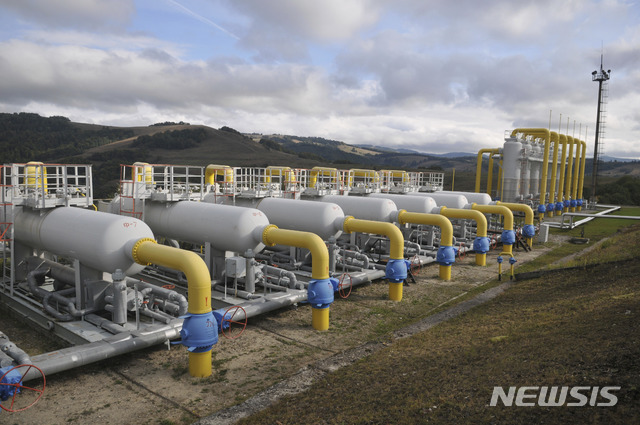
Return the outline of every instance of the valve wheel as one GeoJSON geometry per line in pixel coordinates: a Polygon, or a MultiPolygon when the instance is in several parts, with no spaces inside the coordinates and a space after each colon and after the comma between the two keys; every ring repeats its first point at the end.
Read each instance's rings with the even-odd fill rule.
{"type": "Polygon", "coordinates": [[[341,298],[345,299],[349,297],[351,293],[353,281],[351,275],[348,273],[343,273],[340,278],[338,287],[338,291],[341,298]],[[347,289],[347,285],[344,284],[344,281],[347,276],[349,279],[348,292],[347,289]]]}
{"type": "Polygon", "coordinates": [[[44,373],[41,369],[36,366],[28,364],[22,364],[9,369],[0,379],[0,386],[8,387],[12,387],[14,388],[10,406],[6,407],[0,404],[0,408],[9,412],[18,412],[23,411],[33,406],[37,402],[39,401],[43,394],[46,386],[46,381],[44,373]],[[24,378],[32,368],[37,370],[40,373],[42,380],[41,388],[27,386],[22,383],[24,378]],[[6,376],[14,370],[18,370],[24,368],[26,368],[18,383],[3,383],[6,376]],[[16,407],[17,393],[22,394],[30,403],[23,407],[16,407]]]}
{"type": "Polygon", "coordinates": [[[171,284],[164,284],[166,285],[162,285],[162,288],[166,289],[171,290],[175,289],[175,285],[171,284]]]}
{"type": "Polygon", "coordinates": [[[490,239],[490,249],[493,250],[496,248],[497,244],[497,236],[494,234],[493,234],[490,239]]]}
{"type": "Polygon", "coordinates": [[[422,266],[420,259],[418,255],[419,254],[416,254],[411,258],[410,263],[411,274],[415,276],[419,274],[421,272],[422,266]]]}
{"type": "Polygon", "coordinates": [[[247,317],[246,312],[243,307],[239,306],[232,306],[226,310],[223,316],[221,327],[222,332],[224,336],[228,339],[235,339],[241,336],[245,329],[247,324],[247,317]],[[234,318],[241,310],[243,319],[238,320],[234,320],[234,318]]]}
{"type": "Polygon", "coordinates": [[[461,260],[462,259],[466,258],[467,252],[466,250],[463,250],[464,246],[464,242],[460,242],[458,252],[458,256],[461,260]]]}

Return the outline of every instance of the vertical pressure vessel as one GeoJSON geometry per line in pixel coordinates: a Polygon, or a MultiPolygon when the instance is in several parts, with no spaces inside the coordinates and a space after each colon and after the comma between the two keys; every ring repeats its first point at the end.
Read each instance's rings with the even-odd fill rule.
{"type": "Polygon", "coordinates": [[[505,202],[517,202],[520,194],[521,162],[521,158],[522,144],[515,138],[509,138],[505,140],[503,148],[503,198],[505,202]]]}

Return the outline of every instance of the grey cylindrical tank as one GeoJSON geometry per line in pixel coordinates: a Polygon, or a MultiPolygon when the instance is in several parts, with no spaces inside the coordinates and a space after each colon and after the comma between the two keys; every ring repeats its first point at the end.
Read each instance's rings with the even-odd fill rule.
{"type": "Polygon", "coordinates": [[[305,200],[298,200],[279,198],[263,198],[256,207],[266,215],[270,223],[274,224],[281,228],[293,230],[312,232],[320,236],[323,240],[327,240],[330,236],[338,237],[342,231],[345,215],[342,209],[335,203],[316,202],[305,200]]]}
{"type": "Polygon", "coordinates": [[[384,198],[392,200],[398,208],[411,212],[424,213],[432,213],[433,210],[439,206],[433,198],[426,196],[414,196],[411,194],[397,194],[373,193],[369,195],[369,197],[378,198],[384,198]]]}
{"type": "Polygon", "coordinates": [[[118,268],[130,275],[140,272],[145,267],[133,262],[130,250],[136,241],[142,238],[154,238],[152,231],[145,223],[135,218],[121,216],[73,207],[59,207],[42,214],[36,211],[23,211],[15,216],[15,238],[18,242],[62,256],[79,260],[85,266],[112,274],[118,268]]]}
{"type": "Polygon", "coordinates": [[[321,202],[328,202],[337,204],[341,207],[345,214],[353,216],[359,219],[386,222],[394,222],[397,218],[397,207],[395,203],[389,199],[381,199],[357,196],[329,195],[318,198],[321,202]]]}
{"type": "Polygon", "coordinates": [[[461,195],[465,197],[469,203],[476,203],[480,205],[488,205],[493,201],[490,195],[486,193],[467,192],[457,191],[442,191],[437,193],[448,194],[461,195]]]}
{"type": "Polygon", "coordinates": [[[469,202],[465,196],[451,193],[444,193],[437,191],[439,192],[416,192],[411,195],[414,196],[419,196],[430,197],[436,202],[438,206],[445,206],[449,208],[456,208],[461,209],[465,207],[469,202]]]}
{"type": "Polygon", "coordinates": [[[209,242],[215,249],[242,253],[250,249],[256,252],[263,248],[261,232],[269,223],[266,215],[257,209],[207,203],[182,201],[173,203],[164,203],[148,202],[145,206],[144,220],[156,234],[183,241],[201,244],[209,242]]]}

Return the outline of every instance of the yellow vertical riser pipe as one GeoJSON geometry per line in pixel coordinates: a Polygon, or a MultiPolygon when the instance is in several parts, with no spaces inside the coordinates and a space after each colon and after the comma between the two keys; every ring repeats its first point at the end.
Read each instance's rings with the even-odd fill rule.
{"type": "Polygon", "coordinates": [[[572,191],[571,212],[575,212],[576,210],[578,198],[577,197],[578,193],[578,189],[580,170],[580,157],[579,150],[580,152],[584,142],[578,139],[575,139],[576,145],[576,150],[574,164],[574,170],[572,186],[572,191]]]}
{"type": "Polygon", "coordinates": [[[567,162],[567,170],[565,176],[565,195],[566,201],[564,205],[563,211],[568,213],[570,205],[571,185],[572,181],[573,161],[573,148],[575,144],[575,139],[571,136],[567,136],[569,146],[567,162]]]}
{"type": "MultiPolygon", "coordinates": [[[[211,282],[208,268],[202,259],[194,252],[158,244],[152,239],[143,238],[134,243],[131,253],[132,258],[136,263],[145,265],[153,264],[181,271],[185,274],[188,284],[188,313],[199,315],[211,312],[211,282]]],[[[189,372],[192,377],[207,377],[211,375],[212,369],[212,360],[211,349],[204,352],[189,352],[189,372]]],[[[217,326],[211,330],[216,333],[217,340],[217,326]]]]}
{"type": "MultiPolygon", "coordinates": [[[[476,210],[474,210],[449,208],[442,206],[439,214],[448,218],[463,219],[470,219],[476,221],[476,238],[487,238],[487,230],[488,226],[486,218],[482,213],[476,210]]],[[[486,252],[479,252],[476,250],[475,264],[481,266],[486,266],[486,252]]],[[[474,250],[476,246],[474,242],[474,250]]]]}
{"type": "MultiPolygon", "coordinates": [[[[323,240],[317,235],[313,233],[286,229],[281,229],[272,224],[265,227],[262,234],[262,240],[265,245],[272,246],[278,244],[297,247],[304,248],[310,251],[312,259],[312,279],[322,285],[322,289],[331,284],[329,280],[329,257],[328,250],[323,240]]],[[[328,289],[331,291],[331,302],[325,303],[319,308],[312,306],[312,327],[316,330],[323,331],[329,329],[329,306],[333,299],[333,288],[328,289]]],[[[312,287],[309,291],[313,291],[312,287]]]]}
{"type": "MultiPolygon", "coordinates": [[[[414,224],[421,224],[439,226],[441,230],[440,249],[447,248],[453,250],[453,227],[449,219],[447,219],[444,215],[436,214],[431,214],[408,212],[404,210],[400,210],[398,213],[398,223],[403,224],[411,223],[414,224]]],[[[451,264],[455,259],[455,254],[448,264],[439,264],[439,277],[446,281],[451,280],[451,264]]]]}
{"type": "Polygon", "coordinates": [[[567,145],[568,143],[566,135],[560,133],[559,138],[561,145],[562,143],[562,148],[560,166],[560,176],[556,201],[556,207],[555,212],[557,216],[561,215],[563,210],[563,203],[564,187],[565,173],[567,154],[567,145]]]}
{"type": "Polygon", "coordinates": [[[553,217],[554,213],[555,206],[554,202],[555,194],[557,171],[558,167],[557,165],[558,161],[559,141],[559,134],[551,130],[550,135],[551,142],[555,145],[553,145],[552,168],[551,177],[550,181],[548,205],[551,208],[547,208],[547,217],[553,217]]]}
{"type": "Polygon", "coordinates": [[[581,141],[582,149],[580,172],[578,191],[578,203],[577,210],[581,212],[583,201],[584,203],[583,196],[584,176],[585,172],[586,154],[586,141],[581,141]]]}
{"type": "Polygon", "coordinates": [[[480,193],[481,183],[481,171],[483,154],[488,153],[491,155],[495,153],[498,153],[499,149],[497,148],[483,148],[478,151],[477,160],[476,175],[475,188],[475,192],[480,193]]]}
{"type": "Polygon", "coordinates": [[[551,141],[551,135],[549,130],[544,128],[517,128],[512,131],[511,136],[514,137],[519,133],[536,137],[544,138],[545,142],[543,156],[542,174],[540,184],[540,196],[538,213],[541,220],[544,218],[544,214],[546,210],[545,202],[546,202],[547,181],[550,145],[551,141]]]}
{"type": "Polygon", "coordinates": [[[513,231],[513,227],[514,223],[513,214],[510,209],[503,205],[479,205],[473,202],[471,209],[479,211],[485,214],[496,214],[503,215],[504,219],[502,238],[504,253],[513,256],[512,251],[512,246],[515,241],[515,235],[513,231]]]}
{"type": "MultiPolygon", "coordinates": [[[[390,239],[390,261],[399,260],[404,261],[404,238],[400,229],[393,224],[388,222],[382,222],[367,220],[357,219],[351,216],[346,216],[343,225],[343,231],[347,233],[356,232],[369,233],[383,235],[390,239]]],[[[395,282],[389,279],[389,299],[396,301],[401,301],[403,294],[403,281],[395,282]]]]}
{"type": "Polygon", "coordinates": [[[525,225],[523,228],[523,234],[526,238],[527,243],[531,248],[534,234],[535,236],[534,218],[534,214],[533,210],[529,206],[525,204],[513,203],[508,203],[497,201],[496,205],[504,206],[508,208],[512,211],[524,212],[525,216],[525,225]]]}

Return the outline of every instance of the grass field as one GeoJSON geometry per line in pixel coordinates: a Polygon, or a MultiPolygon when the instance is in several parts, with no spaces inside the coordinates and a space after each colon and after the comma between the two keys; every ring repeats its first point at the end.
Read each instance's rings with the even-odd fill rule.
{"type": "MultiPolygon", "coordinates": [[[[640,248],[636,242],[640,237],[640,226],[617,220],[593,220],[584,230],[591,244],[606,237],[612,237],[583,256],[577,256],[570,265],[596,265],[582,270],[558,271],[540,278],[516,283],[494,300],[421,334],[391,343],[386,348],[316,382],[310,390],[296,396],[286,398],[269,408],[240,422],[244,424],[303,424],[504,423],[528,424],[532,423],[621,424],[640,423],[640,321],[640,248]],[[489,406],[494,386],[549,386],[620,386],[614,407],[521,407],[489,406]]],[[[541,267],[561,255],[557,252],[538,259],[532,267],[541,267]]],[[[584,246],[566,251],[564,243],[559,250],[563,256],[571,254],[584,246]]],[[[624,210],[619,214],[633,215],[639,212],[624,210]]],[[[581,228],[567,233],[579,235],[581,228]]]]}

